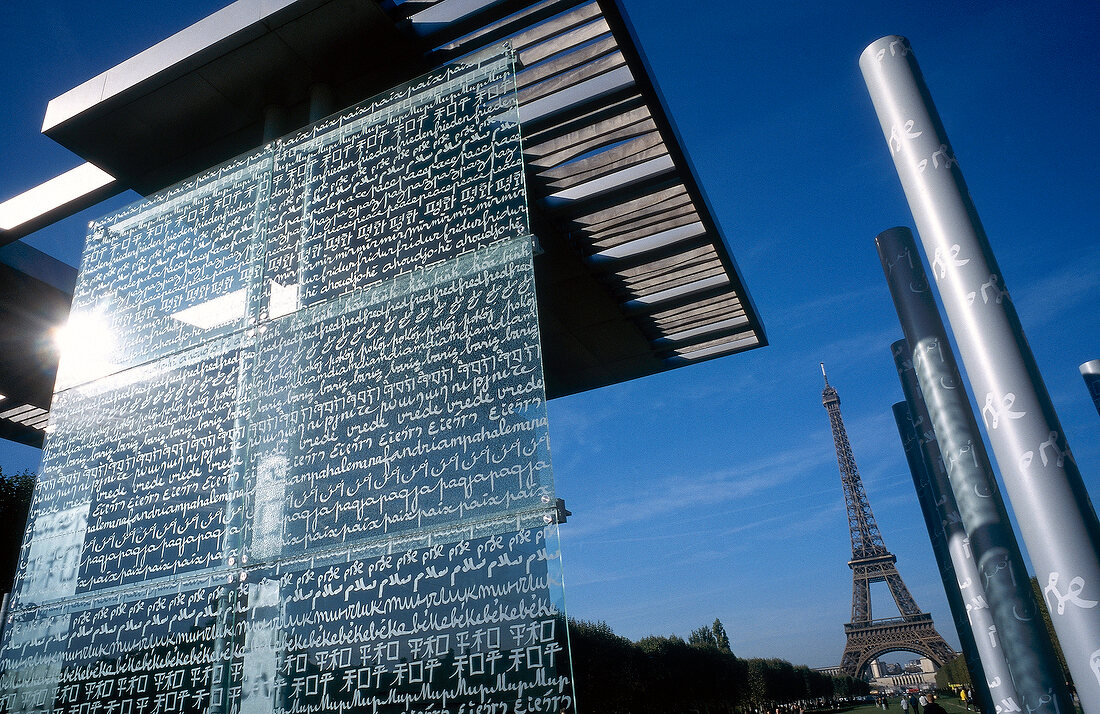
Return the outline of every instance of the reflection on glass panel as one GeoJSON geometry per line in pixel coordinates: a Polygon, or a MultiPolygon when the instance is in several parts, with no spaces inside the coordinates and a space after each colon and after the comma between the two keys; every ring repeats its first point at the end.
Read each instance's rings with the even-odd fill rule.
{"type": "Polygon", "coordinates": [[[270,180],[271,158],[261,153],[237,159],[214,171],[181,184],[91,225],[68,323],[62,333],[57,387],[58,391],[184,349],[246,326],[250,286],[256,268],[257,217],[270,180]]]}
{"type": "Polygon", "coordinates": [[[92,224],[64,352],[44,458],[0,653],[0,710],[76,713],[339,711],[566,711],[572,708],[530,235],[528,229],[511,54],[502,50],[433,73],[92,224]]]}
{"type": "Polygon", "coordinates": [[[241,335],[235,335],[59,393],[54,401],[52,425],[30,518],[31,530],[25,545],[15,599],[20,606],[38,604],[80,593],[222,566],[239,539],[243,510],[243,490],[235,451],[241,436],[238,425],[241,335]]]}
{"type": "Polygon", "coordinates": [[[530,239],[521,237],[344,299],[301,311],[274,324],[262,335],[253,379],[250,449],[256,496],[250,554],[252,559],[307,550],[535,507],[545,508],[553,501],[542,371],[539,353],[530,239]]]}

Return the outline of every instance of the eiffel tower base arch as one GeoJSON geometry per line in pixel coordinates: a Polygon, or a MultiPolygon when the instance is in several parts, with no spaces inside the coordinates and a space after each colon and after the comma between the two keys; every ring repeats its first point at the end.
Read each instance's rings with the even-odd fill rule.
{"type": "Polygon", "coordinates": [[[940,667],[955,656],[955,652],[936,631],[930,614],[922,613],[916,615],[859,623],[850,623],[845,625],[847,640],[840,667],[846,674],[858,678],[869,666],[874,659],[890,651],[901,650],[909,651],[928,658],[940,667]]]}

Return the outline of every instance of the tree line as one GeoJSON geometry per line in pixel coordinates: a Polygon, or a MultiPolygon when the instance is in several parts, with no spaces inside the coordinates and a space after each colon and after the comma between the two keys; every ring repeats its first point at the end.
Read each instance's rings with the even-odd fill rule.
{"type": "Polygon", "coordinates": [[[709,628],[700,628],[692,632],[688,641],[676,636],[650,636],[635,642],[614,633],[606,623],[571,620],[568,624],[578,710],[600,712],[604,714],[671,714],[677,712],[691,712],[699,714],[734,714],[749,709],[783,703],[868,693],[868,683],[849,677],[834,677],[780,659],[740,658],[733,654],[724,629],[718,620],[709,628]]]}
{"type": "Polygon", "coordinates": [[[0,593],[7,593],[11,591],[19,556],[19,550],[25,531],[36,475],[29,471],[7,474],[0,467],[0,593]]]}

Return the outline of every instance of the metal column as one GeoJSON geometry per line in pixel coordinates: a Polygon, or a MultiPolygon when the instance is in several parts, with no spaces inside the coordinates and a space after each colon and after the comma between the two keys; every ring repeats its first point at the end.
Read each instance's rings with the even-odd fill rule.
{"type": "Polygon", "coordinates": [[[1100,525],[1024,335],[1003,274],[999,269],[940,120],[906,38],[890,35],[871,44],[860,56],[860,66],[935,277],[994,450],[1071,673],[1087,712],[1100,712],[1100,554],[1100,525]]]}
{"type": "Polygon", "coordinates": [[[876,243],[897,312],[911,352],[912,365],[918,379],[946,465],[951,486],[988,599],[994,627],[975,636],[987,636],[992,647],[1002,648],[1017,694],[1016,702],[996,702],[1007,711],[1024,710],[1054,714],[1070,711],[1070,701],[1052,645],[1034,599],[1022,556],[1010,525],[976,421],[912,237],[907,228],[894,228],[877,235],[876,243]]]}
{"type": "Polygon", "coordinates": [[[1080,364],[1079,369],[1089,391],[1091,397],[1099,414],[1100,412],[1100,359],[1099,359],[1080,364]]]}
{"type": "MultiPolygon", "coordinates": [[[[980,668],[971,667],[972,675],[983,680],[974,682],[976,694],[980,697],[983,711],[995,712],[997,702],[1017,699],[1002,648],[994,647],[988,636],[976,637],[974,633],[986,634],[995,627],[982,581],[957,505],[934,431],[933,423],[921,392],[907,341],[903,339],[892,344],[891,349],[908,408],[904,415],[912,419],[916,444],[906,444],[906,455],[944,582],[945,591],[954,616],[963,652],[969,664],[976,657],[980,663],[980,668]],[[916,464],[910,448],[918,452],[916,464]]],[[[894,411],[900,430],[903,426],[895,404],[894,411]]]]}

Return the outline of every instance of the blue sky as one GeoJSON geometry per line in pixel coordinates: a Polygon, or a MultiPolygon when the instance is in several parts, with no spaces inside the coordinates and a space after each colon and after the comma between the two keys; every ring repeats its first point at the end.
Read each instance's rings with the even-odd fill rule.
{"type": "MultiPolygon", "coordinates": [[[[889,407],[901,398],[888,346],[901,335],[872,242],[877,232],[912,222],[856,64],[859,54],[874,38],[895,32],[911,39],[1091,494],[1100,495],[1100,423],[1076,367],[1100,356],[1100,243],[1096,232],[1100,160],[1097,34],[1100,12],[1093,3],[828,3],[746,4],[705,0],[683,3],[624,0],[689,153],[767,327],[772,346],[551,402],[550,408],[555,480],[574,515],[562,529],[567,605],[573,617],[605,620],[621,635],[680,634],[720,617],[738,655],[781,657],[816,667],[838,663],[850,610],[850,553],[841,487],[821,394],[820,360],[829,368],[873,510],[910,590],[952,645],[957,642],[889,407]]],[[[75,166],[79,160],[38,133],[46,101],[218,8],[223,0],[73,2],[5,3],[1,8],[0,83],[7,109],[0,121],[0,200],[75,166]]],[[[129,201],[121,197],[30,237],[27,242],[72,264],[78,262],[86,221],[129,201]]],[[[0,443],[0,464],[5,470],[37,467],[38,451],[0,443]]]]}

